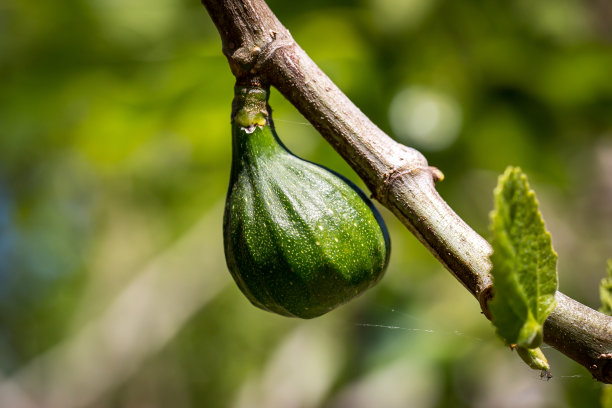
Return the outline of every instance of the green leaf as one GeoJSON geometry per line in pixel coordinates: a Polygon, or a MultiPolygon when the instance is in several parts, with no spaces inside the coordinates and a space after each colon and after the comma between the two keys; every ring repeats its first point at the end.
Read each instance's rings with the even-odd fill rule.
{"type": "Polygon", "coordinates": [[[519,168],[509,167],[500,178],[494,193],[495,208],[491,215],[491,221],[493,253],[491,257],[495,293],[490,305],[492,320],[499,334],[506,342],[527,348],[537,348],[542,342],[542,325],[556,304],[554,296],[558,286],[558,280],[556,270],[557,256],[552,247],[550,234],[546,231],[534,192],[530,188],[526,177],[519,168]]]}
{"type": "Polygon", "coordinates": [[[517,353],[526,364],[530,367],[537,370],[548,371],[550,370],[550,366],[545,356],[539,347],[534,349],[521,347],[517,347],[517,353]]]}
{"type": "Polygon", "coordinates": [[[608,315],[612,315],[612,259],[607,260],[607,277],[602,279],[600,283],[599,289],[601,304],[600,312],[604,313],[608,315]]]}
{"type": "MultiPolygon", "coordinates": [[[[599,311],[608,315],[612,315],[612,258],[607,260],[607,277],[603,278],[600,283],[599,289],[601,305],[599,311]]],[[[612,408],[612,385],[604,384],[601,394],[601,404],[602,408],[612,408]]]]}
{"type": "Polygon", "coordinates": [[[603,386],[600,400],[602,408],[612,408],[612,385],[608,384],[603,384],[603,386]]]}

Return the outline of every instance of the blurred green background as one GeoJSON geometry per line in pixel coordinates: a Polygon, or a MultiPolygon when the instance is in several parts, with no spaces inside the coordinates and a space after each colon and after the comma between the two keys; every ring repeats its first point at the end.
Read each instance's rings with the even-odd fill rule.
{"type": "MultiPolygon", "coordinates": [[[[0,408],[40,407],[333,407],[597,407],[601,388],[584,369],[548,347],[545,351],[552,365],[553,380],[543,381],[504,346],[471,297],[387,211],[382,209],[392,237],[391,264],[383,281],[358,299],[316,320],[300,321],[266,313],[250,305],[231,280],[223,257],[221,224],[231,158],[229,117],[234,84],[215,27],[198,1],[70,0],[59,2],[5,0],[0,3],[0,331],[0,408]]],[[[612,4],[605,0],[478,1],[422,0],[352,0],[293,2],[270,0],[269,5],[313,59],[376,124],[403,143],[419,148],[447,177],[438,187],[445,200],[476,230],[485,236],[495,180],[507,165],[522,166],[535,188],[559,258],[560,290],[594,308],[599,306],[597,286],[612,251],[612,4]]],[[[280,138],[298,155],[336,170],[359,182],[353,172],[292,106],[273,90],[271,101],[280,138]]]]}

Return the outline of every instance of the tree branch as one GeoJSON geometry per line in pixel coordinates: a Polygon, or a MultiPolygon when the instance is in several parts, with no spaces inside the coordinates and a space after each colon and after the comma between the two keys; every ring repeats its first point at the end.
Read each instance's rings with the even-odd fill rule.
{"type": "MultiPolygon", "coordinates": [[[[430,166],[420,152],[395,142],[364,115],[317,66],[292,38],[289,32],[278,20],[263,0],[202,0],[221,36],[224,51],[238,84],[264,83],[276,87],[344,158],[364,181],[376,199],[394,213],[402,222],[432,253],[478,300],[485,315],[489,317],[487,303],[492,293],[489,256],[492,250],[489,243],[468,226],[446,203],[435,190],[434,182],[444,177],[440,171],[430,166]]],[[[586,367],[598,381],[612,383],[612,318],[587,307],[558,292],[557,307],[544,324],[544,341],[586,367]]]]}

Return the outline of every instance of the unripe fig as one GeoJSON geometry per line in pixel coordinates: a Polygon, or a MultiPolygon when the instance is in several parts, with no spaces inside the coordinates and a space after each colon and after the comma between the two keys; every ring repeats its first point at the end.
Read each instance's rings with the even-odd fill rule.
{"type": "Polygon", "coordinates": [[[237,87],[233,104],[232,127],[233,150],[231,174],[224,215],[224,246],[227,265],[239,288],[253,304],[263,309],[283,315],[304,318],[312,318],[323,314],[346,302],[375,284],[383,275],[389,259],[390,243],[386,227],[380,215],[372,203],[361,190],[346,178],[328,169],[296,157],[282,143],[275,132],[268,103],[269,90],[256,87],[237,87]]]}

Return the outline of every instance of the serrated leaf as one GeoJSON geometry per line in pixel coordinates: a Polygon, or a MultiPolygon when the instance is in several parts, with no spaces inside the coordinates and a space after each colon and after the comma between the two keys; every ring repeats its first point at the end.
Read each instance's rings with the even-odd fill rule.
{"type": "Polygon", "coordinates": [[[607,277],[602,279],[600,283],[599,289],[601,305],[600,312],[604,313],[608,315],[612,315],[612,259],[607,260],[607,277]]]}
{"type": "Polygon", "coordinates": [[[554,296],[558,286],[558,281],[556,269],[557,255],[553,250],[550,235],[545,228],[534,192],[530,188],[526,177],[519,168],[509,167],[500,178],[494,193],[495,208],[491,215],[491,221],[493,253],[491,257],[495,293],[490,305],[492,320],[499,334],[506,342],[527,348],[537,348],[542,342],[542,325],[556,304],[554,296]]]}

